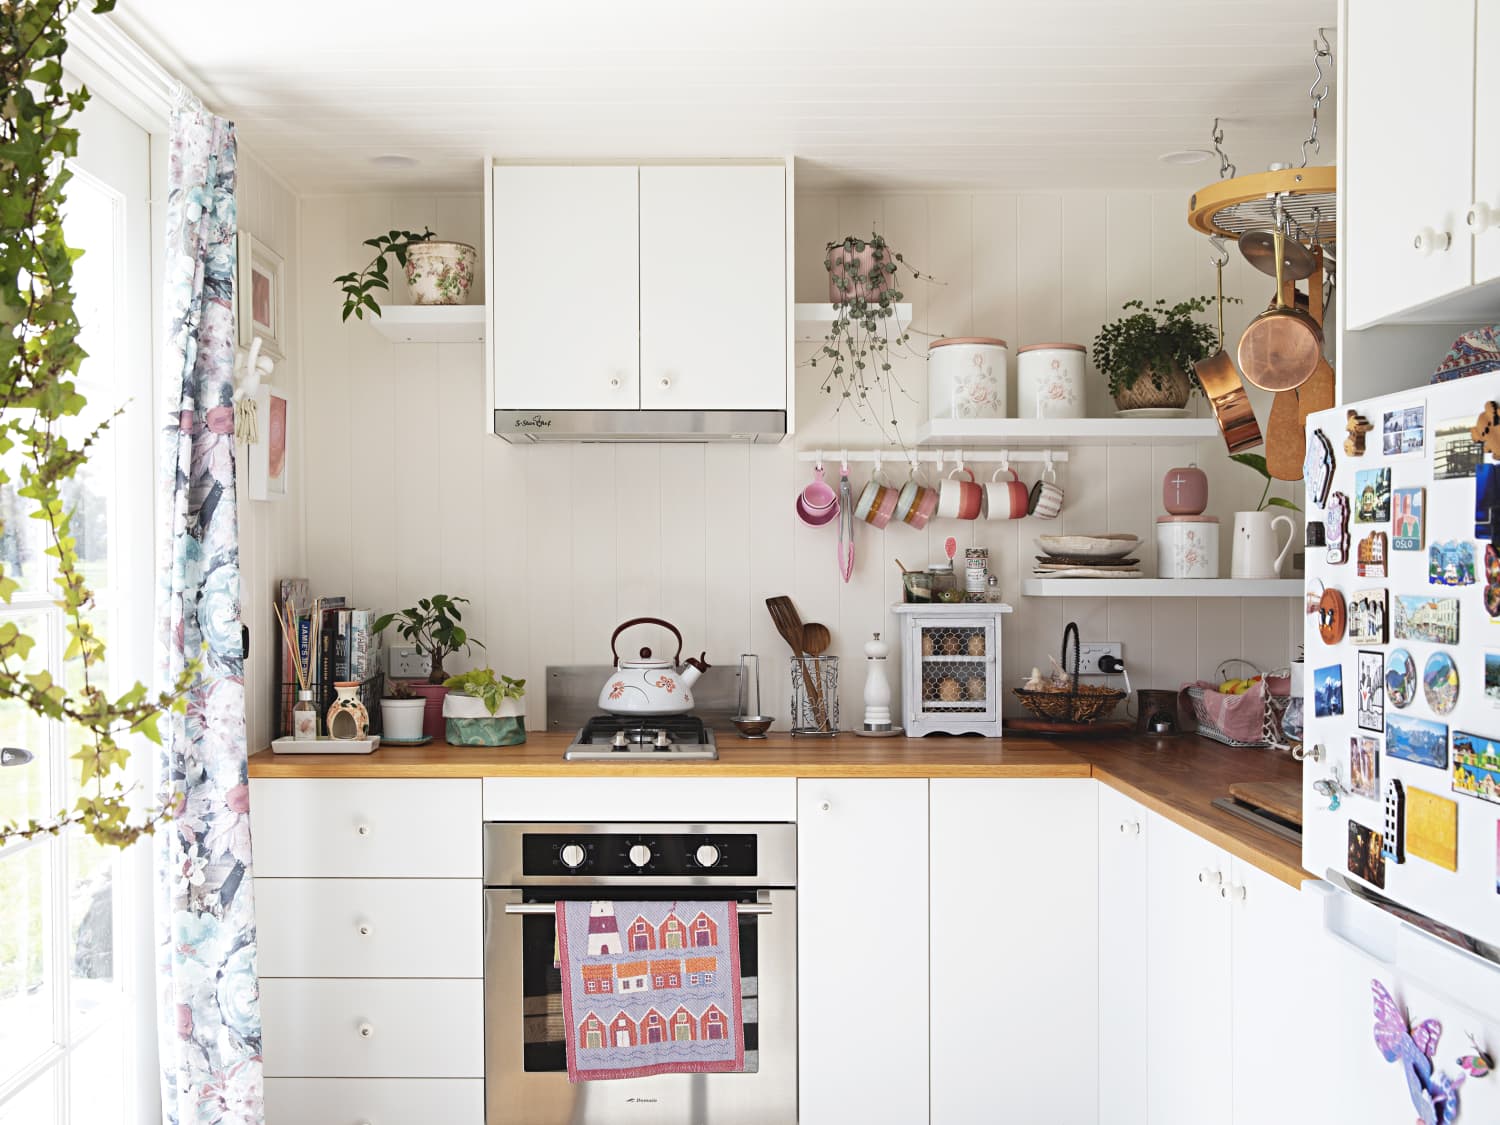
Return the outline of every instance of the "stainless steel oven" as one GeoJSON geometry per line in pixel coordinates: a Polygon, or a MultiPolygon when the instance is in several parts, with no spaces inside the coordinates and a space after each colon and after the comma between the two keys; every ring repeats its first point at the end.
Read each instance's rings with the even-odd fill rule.
{"type": "Polygon", "coordinates": [[[630,1121],[642,1125],[767,1125],[796,1121],[796,830],[793,824],[637,823],[633,824],[487,823],[484,836],[485,908],[484,912],[486,1125],[613,1125],[630,1121]],[[569,1084],[567,1074],[559,972],[555,966],[555,902],[574,899],[725,899],[737,902],[747,1069],[742,1073],[671,1075],[569,1084]]]}

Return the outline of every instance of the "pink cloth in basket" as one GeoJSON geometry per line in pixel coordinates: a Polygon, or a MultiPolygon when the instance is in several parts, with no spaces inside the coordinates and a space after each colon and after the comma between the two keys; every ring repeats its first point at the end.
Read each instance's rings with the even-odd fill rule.
{"type": "MultiPolygon", "coordinates": [[[[1263,736],[1266,688],[1264,682],[1258,682],[1241,695],[1230,695],[1218,692],[1214,683],[1201,681],[1183,688],[1184,695],[1189,687],[1204,688],[1201,704],[1207,718],[1224,735],[1236,741],[1252,743],[1261,741],[1263,736]]],[[[1187,706],[1192,709],[1191,699],[1186,699],[1187,706]]]]}

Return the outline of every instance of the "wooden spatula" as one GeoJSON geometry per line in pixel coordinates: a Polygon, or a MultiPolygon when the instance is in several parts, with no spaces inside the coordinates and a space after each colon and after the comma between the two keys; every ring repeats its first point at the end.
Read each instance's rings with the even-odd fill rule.
{"type": "Polygon", "coordinates": [[[797,660],[802,679],[820,726],[826,725],[822,703],[822,696],[805,660],[805,641],[800,616],[790,598],[785,595],[766,599],[766,605],[778,632],[791,648],[797,660]]]}

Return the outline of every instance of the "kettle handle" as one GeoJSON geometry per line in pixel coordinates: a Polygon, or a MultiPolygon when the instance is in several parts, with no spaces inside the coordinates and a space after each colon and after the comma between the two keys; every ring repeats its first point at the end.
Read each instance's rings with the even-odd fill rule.
{"type": "Polygon", "coordinates": [[[611,638],[611,648],[613,659],[613,666],[619,668],[619,658],[616,645],[619,635],[627,629],[637,625],[646,624],[655,624],[663,627],[670,631],[677,641],[677,650],[673,660],[674,667],[680,664],[683,640],[679,630],[669,622],[659,618],[651,617],[640,617],[628,620],[617,627],[611,638]]]}

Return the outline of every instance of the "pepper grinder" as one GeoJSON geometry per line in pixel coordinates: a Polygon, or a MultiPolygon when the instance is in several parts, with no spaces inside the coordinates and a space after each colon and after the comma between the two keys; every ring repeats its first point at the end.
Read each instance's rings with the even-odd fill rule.
{"type": "Polygon", "coordinates": [[[890,645],[882,640],[877,631],[863,647],[867,662],[867,676],[864,692],[865,711],[863,725],[856,733],[869,737],[888,737],[901,733],[901,728],[892,725],[890,708],[891,698],[891,688],[886,675],[886,660],[890,651],[890,645]]]}

